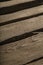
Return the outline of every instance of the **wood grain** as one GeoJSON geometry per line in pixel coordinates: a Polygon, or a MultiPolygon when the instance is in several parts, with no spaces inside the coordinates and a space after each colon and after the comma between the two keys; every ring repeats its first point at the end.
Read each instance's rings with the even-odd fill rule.
{"type": "MultiPolygon", "coordinates": [[[[43,9],[43,5],[39,5],[41,6],[33,7],[35,8],[26,9],[16,12],[11,13],[9,14],[5,14],[0,16],[0,24],[6,22],[10,22],[11,21],[14,23],[11,23],[0,26],[0,63],[2,65],[43,65],[43,9]],[[8,42],[10,38],[10,40],[9,44],[7,41],[5,45],[3,41],[8,40],[8,42]],[[17,41],[14,42],[15,38],[15,36],[17,41]],[[42,15],[39,15],[37,14],[39,14],[42,13],[42,15]],[[18,22],[15,22],[15,18],[16,20],[18,22]],[[3,45],[1,45],[2,41],[3,43],[3,45]],[[13,41],[12,43],[11,41],[12,39],[13,41]],[[29,18],[25,19],[27,17],[29,18]],[[23,18],[24,18],[24,20],[22,20],[23,18]],[[34,14],[34,17],[31,16],[33,16],[34,14]],[[38,15],[39,16],[35,16],[37,15],[38,15]],[[24,39],[19,39],[22,38],[24,39]],[[20,18],[20,22],[19,20],[20,18]],[[31,32],[31,36],[30,34],[31,32]],[[34,35],[35,34],[37,35],[34,35]]],[[[1,7],[0,5],[1,8],[6,7],[12,6],[16,4],[24,3],[34,1],[32,0],[10,0],[12,1],[7,1],[1,2],[1,7]]],[[[41,4],[43,2],[42,0],[41,4]]],[[[37,0],[39,1],[41,0],[37,0]]]]}

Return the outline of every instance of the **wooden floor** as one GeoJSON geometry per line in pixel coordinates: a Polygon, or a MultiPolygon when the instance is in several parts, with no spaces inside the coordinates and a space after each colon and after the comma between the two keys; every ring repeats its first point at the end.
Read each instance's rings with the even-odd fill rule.
{"type": "Polygon", "coordinates": [[[3,0],[3,2],[0,2],[1,6],[0,7],[2,8],[0,8],[2,12],[1,11],[0,22],[0,65],[43,65],[43,4],[42,6],[43,2],[42,0],[41,1],[39,0],[10,0],[12,1],[8,0],[10,1],[3,0]],[[33,5],[34,4],[35,2],[35,5],[33,5]],[[17,7],[17,11],[16,9],[17,7]],[[21,5],[18,5],[19,4],[21,5]],[[32,3],[32,6],[31,5],[32,3]]]}

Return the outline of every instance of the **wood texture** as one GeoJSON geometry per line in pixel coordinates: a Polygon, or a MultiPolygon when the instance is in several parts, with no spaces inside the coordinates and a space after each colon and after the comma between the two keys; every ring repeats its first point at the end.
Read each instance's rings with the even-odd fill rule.
{"type": "Polygon", "coordinates": [[[7,1],[1,2],[1,7],[0,5],[1,8],[0,9],[3,8],[8,7],[22,3],[30,2],[34,3],[32,1],[38,2],[36,3],[39,4],[40,2],[40,6],[37,6],[30,8],[19,11],[6,14],[0,16],[0,64],[3,65],[43,65],[43,4],[42,6],[43,2],[42,0],[41,1],[39,0],[10,0],[12,1],[7,1]]]}

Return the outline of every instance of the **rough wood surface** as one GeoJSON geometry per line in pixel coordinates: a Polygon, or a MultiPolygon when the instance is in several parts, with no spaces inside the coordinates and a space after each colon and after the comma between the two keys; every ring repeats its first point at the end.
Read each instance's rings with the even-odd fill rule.
{"type": "MultiPolygon", "coordinates": [[[[4,1],[0,3],[1,4],[0,8],[1,7],[0,9],[7,7],[8,7],[19,4],[20,3],[22,3],[21,7],[22,9],[22,6],[26,5],[27,7],[26,2],[30,3],[28,2],[32,2],[31,5],[32,3],[37,1],[38,2],[36,6],[34,5],[33,4],[32,8],[27,8],[26,10],[26,8],[23,10],[19,11],[6,14],[2,14],[0,17],[0,64],[3,65],[43,65],[43,4],[42,6],[43,2],[42,0],[41,1],[39,0],[12,0],[6,1],[4,0],[4,1]],[[22,4],[25,3],[24,5],[22,4]],[[41,4],[38,4],[39,3],[41,4]]],[[[30,6],[29,4],[28,6],[30,6]]]]}

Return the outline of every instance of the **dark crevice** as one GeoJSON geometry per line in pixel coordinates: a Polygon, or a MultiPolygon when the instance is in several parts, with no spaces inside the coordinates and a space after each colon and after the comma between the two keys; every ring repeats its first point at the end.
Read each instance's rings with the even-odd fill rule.
{"type": "Polygon", "coordinates": [[[31,60],[31,61],[24,64],[21,65],[26,65],[31,63],[36,62],[43,59],[43,55],[42,57],[40,57],[36,59],[31,60]]]}
{"type": "Polygon", "coordinates": [[[13,23],[20,22],[20,21],[32,18],[37,17],[43,15],[43,13],[38,13],[40,14],[37,14],[29,16],[16,19],[4,22],[0,23],[0,26],[2,26],[13,23]]]}
{"type": "Polygon", "coordinates": [[[43,32],[43,28],[41,28],[36,30],[28,32],[27,32],[23,34],[16,36],[13,37],[0,42],[0,45],[3,45],[8,44],[14,42],[25,39],[26,38],[30,37],[34,35],[37,35],[38,33],[39,32],[43,32]],[[36,32],[37,32],[37,33],[33,33],[36,32]]]}
{"type": "Polygon", "coordinates": [[[0,15],[10,14],[11,13],[19,11],[26,9],[27,9],[39,6],[43,4],[43,0],[36,0],[34,1],[28,2],[17,4],[12,6],[4,7],[0,8],[0,15]]]}
{"type": "Polygon", "coordinates": [[[3,2],[10,1],[12,0],[0,0],[0,2],[3,2]]]}

